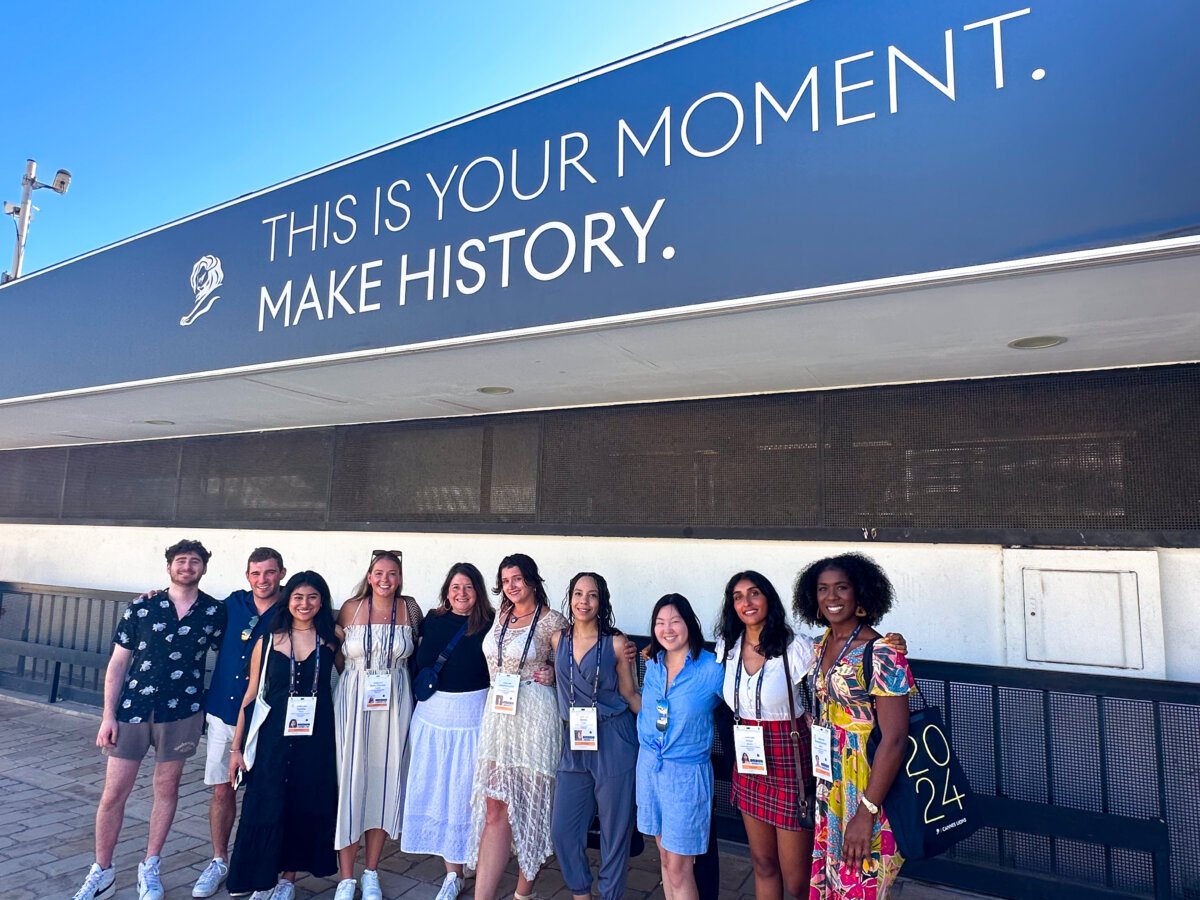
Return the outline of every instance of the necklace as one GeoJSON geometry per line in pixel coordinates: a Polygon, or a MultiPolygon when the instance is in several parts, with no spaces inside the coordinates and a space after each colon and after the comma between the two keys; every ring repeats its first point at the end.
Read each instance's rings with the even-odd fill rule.
{"type": "Polygon", "coordinates": [[[292,630],[297,631],[307,631],[312,630],[316,626],[310,625],[304,628],[297,627],[293,625],[292,630]]]}
{"type": "Polygon", "coordinates": [[[532,615],[532,612],[520,615],[511,615],[508,621],[510,625],[514,625],[522,619],[532,615]]]}

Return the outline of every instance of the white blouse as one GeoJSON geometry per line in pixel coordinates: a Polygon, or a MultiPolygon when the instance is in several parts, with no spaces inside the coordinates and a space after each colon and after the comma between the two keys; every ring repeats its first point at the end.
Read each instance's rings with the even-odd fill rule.
{"type": "MultiPolygon", "coordinates": [[[[781,656],[767,660],[752,677],[742,665],[738,703],[736,708],[741,719],[779,721],[790,719],[784,663],[781,656]],[[761,716],[756,709],[756,702],[761,682],[761,716]]],[[[805,676],[812,664],[814,643],[808,635],[796,634],[787,648],[789,671],[795,683],[791,687],[796,714],[801,717],[805,710],[800,692],[795,687],[805,676]]],[[[716,646],[717,661],[725,664],[723,696],[726,703],[731,709],[735,708],[735,684],[743,640],[739,636],[728,659],[724,661],[724,641],[718,640],[716,646]]]]}

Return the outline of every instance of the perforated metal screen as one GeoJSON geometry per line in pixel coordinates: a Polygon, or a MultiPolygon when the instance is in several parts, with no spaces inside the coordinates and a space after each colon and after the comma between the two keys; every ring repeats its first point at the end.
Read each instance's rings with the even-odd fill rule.
{"type": "Polygon", "coordinates": [[[898,386],[252,434],[0,453],[0,519],[23,520],[256,523],[316,528],[365,528],[434,522],[443,529],[486,530],[489,525],[532,526],[550,533],[708,534],[765,532],[816,538],[861,532],[897,540],[1063,543],[1094,545],[1200,546],[1200,370],[1194,366],[898,386]]]}

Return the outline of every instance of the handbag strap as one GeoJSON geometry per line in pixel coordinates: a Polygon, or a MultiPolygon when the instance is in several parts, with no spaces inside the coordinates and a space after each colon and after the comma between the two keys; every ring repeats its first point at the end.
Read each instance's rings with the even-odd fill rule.
{"type": "Polygon", "coordinates": [[[270,644],[273,640],[273,635],[269,632],[263,636],[263,649],[260,661],[260,678],[257,695],[257,699],[262,699],[265,695],[267,672],[267,657],[270,644]]]}
{"type": "Polygon", "coordinates": [[[466,621],[449,641],[437,658],[433,666],[433,670],[435,674],[439,673],[460,640],[465,634],[470,623],[466,621]]]}
{"type": "Polygon", "coordinates": [[[789,735],[792,745],[797,774],[803,771],[799,729],[802,725],[797,719],[793,695],[793,685],[788,658],[790,647],[790,642],[782,654],[786,683],[786,690],[789,712],[789,735]]]}

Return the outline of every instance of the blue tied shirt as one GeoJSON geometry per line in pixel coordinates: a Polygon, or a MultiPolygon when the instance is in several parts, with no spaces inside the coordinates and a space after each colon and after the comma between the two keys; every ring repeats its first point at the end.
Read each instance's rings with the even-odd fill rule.
{"type": "Polygon", "coordinates": [[[250,654],[259,638],[269,631],[275,612],[274,607],[261,616],[254,627],[250,639],[243,641],[241,635],[258,611],[251,591],[243,589],[232,593],[223,602],[227,615],[226,637],[217,656],[207,696],[206,712],[219,718],[228,725],[235,726],[248,683],[248,662],[250,654]]]}
{"type": "Polygon", "coordinates": [[[666,686],[666,670],[662,654],[647,663],[642,689],[643,703],[637,722],[639,743],[646,752],[655,754],[655,771],[661,771],[663,762],[701,764],[707,761],[711,755],[714,736],[713,711],[722,701],[724,670],[711,651],[702,650],[697,660],[688,653],[683,667],[667,691],[666,686]],[[669,704],[668,725],[665,733],[657,730],[657,703],[664,696],[669,704]]]}

